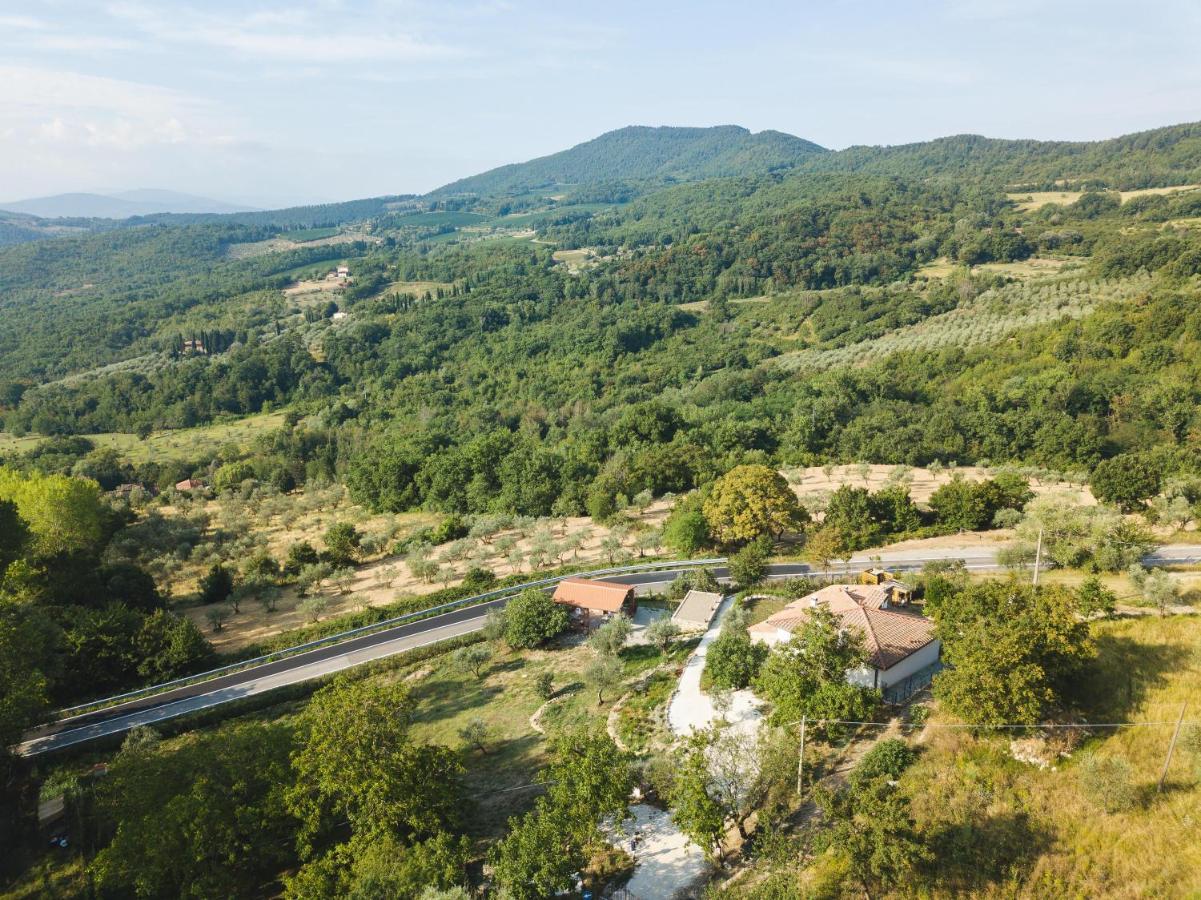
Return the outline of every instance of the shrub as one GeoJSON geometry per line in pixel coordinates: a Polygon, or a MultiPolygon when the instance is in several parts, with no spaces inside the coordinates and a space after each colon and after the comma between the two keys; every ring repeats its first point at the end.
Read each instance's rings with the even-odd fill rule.
{"type": "Polygon", "coordinates": [[[769,553],[768,547],[764,542],[756,541],[749,544],[730,557],[729,562],[729,569],[731,574],[740,588],[745,588],[755,585],[763,579],[767,572],[769,553]]]}
{"type": "Polygon", "coordinates": [[[530,588],[510,600],[506,606],[505,623],[505,640],[514,649],[531,648],[545,643],[565,630],[568,625],[568,611],[542,590],[530,588]]]}
{"type": "Polygon", "coordinates": [[[700,498],[682,500],[673,508],[663,527],[663,540],[666,545],[685,555],[690,555],[699,551],[711,543],[708,525],[704,515],[700,498]]]}
{"type": "Polygon", "coordinates": [[[853,771],[852,782],[859,783],[880,777],[886,777],[891,780],[895,780],[910,766],[917,756],[917,751],[903,740],[894,738],[880,741],[865,754],[853,771]]]}
{"type": "Polygon", "coordinates": [[[233,579],[229,572],[219,563],[214,563],[200,581],[199,585],[201,602],[206,605],[225,602],[233,592],[233,579]]]}
{"type": "Polygon", "coordinates": [[[289,577],[296,577],[305,567],[319,563],[319,554],[308,542],[299,542],[292,544],[289,548],[282,572],[289,577]]]}
{"type": "Polygon", "coordinates": [[[354,525],[346,522],[333,524],[325,533],[323,539],[326,549],[326,554],[330,562],[337,567],[345,567],[353,564],[358,554],[362,536],[354,525]]]}
{"type": "Polygon", "coordinates": [[[462,580],[462,586],[474,592],[482,592],[486,591],[495,585],[497,578],[491,570],[476,566],[468,570],[462,580]]]}
{"type": "Polygon", "coordinates": [[[1113,756],[1103,756],[1093,753],[1083,757],[1078,770],[1081,789],[1091,802],[1109,814],[1130,809],[1137,803],[1138,793],[1132,781],[1132,769],[1124,758],[1113,756]]]}
{"type": "Polygon", "coordinates": [[[723,689],[736,690],[746,688],[757,675],[769,652],[766,645],[752,641],[746,629],[746,619],[740,608],[735,608],[728,613],[718,636],[708,648],[705,665],[705,673],[714,687],[723,689]]]}
{"type": "Polygon", "coordinates": [[[429,532],[428,537],[429,542],[436,545],[445,543],[468,536],[469,530],[468,526],[459,514],[453,514],[445,518],[429,532]]]}
{"type": "Polygon", "coordinates": [[[670,585],[667,592],[668,599],[680,601],[690,590],[706,591],[720,593],[722,588],[709,568],[697,568],[682,572],[670,585]]]}

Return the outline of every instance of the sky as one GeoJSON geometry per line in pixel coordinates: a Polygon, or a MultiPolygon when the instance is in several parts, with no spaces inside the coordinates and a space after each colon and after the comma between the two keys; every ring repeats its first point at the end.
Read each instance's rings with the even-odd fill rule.
{"type": "Polygon", "coordinates": [[[0,0],[0,202],[62,192],[165,188],[263,207],[425,191],[456,178],[563,149],[623,125],[738,125],[789,132],[835,149],[855,144],[898,144],[961,133],[1044,139],[1097,139],[1201,118],[1201,3],[1191,0],[1033,2],[1029,0],[819,0],[715,2],[476,0],[308,0],[304,2],[132,0],[0,0]]]}

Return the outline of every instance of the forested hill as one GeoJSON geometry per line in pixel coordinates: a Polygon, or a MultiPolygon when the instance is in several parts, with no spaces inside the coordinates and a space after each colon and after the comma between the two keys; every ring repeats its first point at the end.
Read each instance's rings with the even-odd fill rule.
{"type": "Polygon", "coordinates": [[[430,196],[461,195],[498,196],[558,185],[594,184],[608,181],[653,179],[687,181],[734,175],[753,175],[793,166],[805,158],[828,151],[811,142],[775,130],[753,133],[739,126],[730,125],[705,128],[632,126],[609,132],[572,148],[523,163],[507,165],[445,185],[430,196]]]}
{"type": "Polygon", "coordinates": [[[1201,182],[1201,122],[1160,128],[1101,141],[1083,142],[991,139],[977,135],[957,135],[919,143],[894,146],[860,146],[807,158],[798,168],[813,172],[840,172],[912,177],[974,177],[1035,190],[1059,187],[1093,187],[1126,190],[1201,182]]]}

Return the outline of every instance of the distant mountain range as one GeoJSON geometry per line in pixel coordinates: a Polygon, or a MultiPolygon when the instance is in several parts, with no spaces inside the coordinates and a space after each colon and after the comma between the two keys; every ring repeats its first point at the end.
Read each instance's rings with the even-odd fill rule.
{"type": "Polygon", "coordinates": [[[224,202],[205,197],[158,189],[137,189],[108,195],[92,193],[66,193],[5,203],[0,203],[0,210],[25,214],[45,218],[96,218],[119,219],[163,213],[191,214],[252,212],[254,208],[224,202]]]}
{"type": "Polygon", "coordinates": [[[584,185],[615,181],[691,181],[725,176],[758,174],[791,167],[815,155],[830,153],[825,148],[806,140],[777,131],[752,132],[740,126],[730,125],[703,128],[630,126],[609,132],[566,150],[526,162],[507,165],[450,183],[431,192],[431,196],[468,195],[485,196],[510,195],[562,185],[584,185]]]}

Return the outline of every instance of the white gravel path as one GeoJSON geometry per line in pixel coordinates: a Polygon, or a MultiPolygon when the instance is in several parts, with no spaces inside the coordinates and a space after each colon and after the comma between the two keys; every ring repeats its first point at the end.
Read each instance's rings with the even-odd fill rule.
{"type": "MultiPolygon", "coordinates": [[[[633,854],[637,862],[632,876],[626,887],[630,894],[639,900],[671,900],[675,898],[699,896],[710,870],[710,866],[702,851],[683,834],[671,820],[669,813],[645,804],[637,804],[630,807],[633,820],[625,822],[624,829],[635,841],[633,854]]],[[[632,846],[629,838],[621,842],[627,850],[632,846]]]]}
{"type": "MultiPolygon", "coordinates": [[[[710,697],[701,691],[700,685],[708,647],[719,634],[722,622],[734,602],[733,597],[727,597],[722,603],[696,649],[686,663],[676,692],[672,698],[668,712],[668,723],[673,733],[681,737],[710,726],[718,715],[710,697]]],[[[758,701],[749,689],[733,692],[731,705],[724,718],[732,725],[750,731],[757,731],[761,715],[758,701]]]]}

